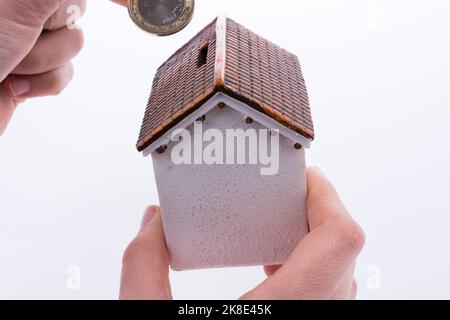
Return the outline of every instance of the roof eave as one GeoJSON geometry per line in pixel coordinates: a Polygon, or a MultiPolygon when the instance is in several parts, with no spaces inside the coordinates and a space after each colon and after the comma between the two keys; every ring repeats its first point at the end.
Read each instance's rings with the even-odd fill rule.
{"type": "Polygon", "coordinates": [[[309,148],[314,138],[308,137],[302,132],[301,133],[294,129],[285,125],[271,116],[261,112],[252,107],[247,103],[230,95],[225,92],[216,92],[213,96],[195,109],[192,113],[184,117],[181,121],[174,125],[157,138],[153,138],[146,146],[139,151],[143,152],[144,156],[148,156],[155,151],[161,146],[169,143],[171,139],[171,133],[178,129],[185,129],[197,119],[208,112],[221,103],[223,103],[253,118],[269,128],[278,129],[281,134],[289,138],[293,141],[300,143],[304,148],[309,148]]]}

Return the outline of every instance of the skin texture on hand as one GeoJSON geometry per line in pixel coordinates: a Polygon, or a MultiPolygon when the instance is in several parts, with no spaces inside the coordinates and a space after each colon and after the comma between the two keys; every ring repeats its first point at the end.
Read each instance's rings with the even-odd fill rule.
{"type": "Polygon", "coordinates": [[[73,68],[70,62],[83,46],[83,34],[79,28],[67,28],[67,24],[72,22],[74,14],[81,15],[86,7],[86,0],[0,0],[0,135],[3,133],[18,104],[29,98],[53,95],[59,94],[69,83],[73,75],[73,68]]]}
{"type": "MultiPolygon", "coordinates": [[[[310,168],[307,172],[308,194],[307,205],[309,222],[311,231],[299,244],[283,266],[265,266],[267,279],[257,287],[240,298],[244,300],[286,300],[327,299],[342,300],[355,298],[357,289],[353,275],[356,260],[364,244],[364,233],[355,221],[351,217],[342,203],[335,188],[318,168],[310,168]]],[[[171,289],[169,279],[169,256],[166,245],[159,208],[152,206],[145,211],[140,232],[124,252],[120,295],[120,299],[129,300],[172,299],[171,289]]]]}

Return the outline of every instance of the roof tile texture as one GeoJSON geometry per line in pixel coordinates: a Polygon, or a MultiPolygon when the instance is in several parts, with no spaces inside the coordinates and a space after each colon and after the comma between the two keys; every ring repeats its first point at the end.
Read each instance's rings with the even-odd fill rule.
{"type": "Polygon", "coordinates": [[[202,102],[213,94],[215,59],[215,23],[212,23],[203,30],[197,35],[187,44],[179,50],[159,68],[154,79],[151,93],[145,114],[139,138],[138,149],[141,150],[167,131],[170,127],[183,119],[189,112],[192,107],[202,102]],[[198,63],[199,51],[206,45],[208,45],[207,63],[199,68],[198,63]]]}
{"type": "Polygon", "coordinates": [[[252,102],[254,107],[259,108],[287,126],[310,138],[314,138],[314,131],[307,92],[299,61],[295,55],[264,39],[232,20],[227,20],[226,52],[225,88],[242,99],[252,102]]]}
{"type": "Polygon", "coordinates": [[[198,108],[218,91],[224,92],[246,103],[306,137],[310,139],[314,139],[314,129],[310,111],[307,91],[298,58],[294,55],[257,35],[234,21],[226,19],[225,46],[216,44],[223,38],[217,37],[215,20],[172,56],[158,70],[154,80],[152,90],[145,114],[137,147],[140,152],[198,108]],[[217,79],[217,70],[225,68],[225,72],[220,76],[224,79],[217,79]],[[201,55],[205,53],[205,48],[207,48],[206,60],[200,65],[201,55]],[[225,52],[216,52],[216,48],[225,48],[225,52]],[[216,55],[224,55],[224,59],[216,59],[216,55]],[[219,65],[224,61],[226,66],[219,65]]]}

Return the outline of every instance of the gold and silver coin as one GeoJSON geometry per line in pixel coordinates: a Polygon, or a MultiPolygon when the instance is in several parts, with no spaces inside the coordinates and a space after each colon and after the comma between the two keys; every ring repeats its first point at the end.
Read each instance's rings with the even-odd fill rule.
{"type": "Polygon", "coordinates": [[[193,17],[195,0],[128,0],[128,8],[131,18],[139,27],[148,32],[160,36],[167,36],[179,32],[187,26],[193,17]]]}

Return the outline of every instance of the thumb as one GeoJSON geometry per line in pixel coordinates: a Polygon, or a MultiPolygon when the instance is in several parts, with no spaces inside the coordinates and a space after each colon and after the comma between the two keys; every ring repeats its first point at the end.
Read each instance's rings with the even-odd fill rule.
{"type": "Polygon", "coordinates": [[[120,295],[120,299],[125,300],[161,300],[172,299],[169,278],[169,255],[167,250],[159,207],[153,206],[147,209],[144,216],[140,232],[127,248],[124,254],[123,260],[120,295]]]}
{"type": "Polygon", "coordinates": [[[12,1],[0,1],[0,38],[2,45],[0,52],[0,81],[1,83],[14,68],[27,54],[31,49],[41,33],[45,23],[65,0],[16,0],[12,1]]]}

